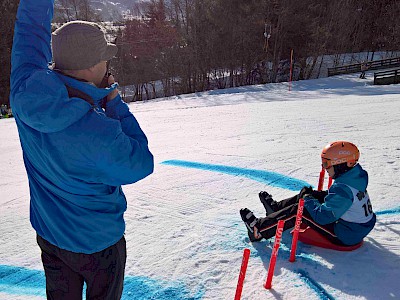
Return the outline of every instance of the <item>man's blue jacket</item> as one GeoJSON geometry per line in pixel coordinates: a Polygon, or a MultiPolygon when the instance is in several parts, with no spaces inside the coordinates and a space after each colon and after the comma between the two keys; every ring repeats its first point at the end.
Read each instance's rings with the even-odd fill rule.
{"type": "Polygon", "coordinates": [[[54,0],[20,0],[15,27],[12,55],[11,90],[10,101],[18,128],[30,189],[30,216],[31,224],[40,236],[60,248],[79,253],[92,253],[100,251],[116,243],[124,235],[125,225],[123,215],[126,208],[126,200],[121,188],[122,184],[129,184],[140,180],[153,172],[153,157],[148,148],[148,141],[135,118],[119,96],[108,102],[104,112],[100,107],[100,101],[114,88],[102,89],[60,74],[48,68],[51,57],[51,22],[53,15],[54,0]],[[70,97],[67,91],[66,85],[83,92],[92,97],[94,105],[77,97],[70,97]]]}

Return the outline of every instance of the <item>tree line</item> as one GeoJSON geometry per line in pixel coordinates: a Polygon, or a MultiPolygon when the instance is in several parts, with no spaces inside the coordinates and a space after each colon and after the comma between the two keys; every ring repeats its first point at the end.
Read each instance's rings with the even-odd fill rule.
{"type": "MultiPolygon", "coordinates": [[[[287,79],[288,65],[291,51],[293,48],[297,71],[296,79],[309,79],[318,67],[317,58],[324,55],[370,51],[395,51],[400,49],[399,42],[400,23],[397,18],[400,13],[400,2],[395,0],[338,0],[334,1],[322,0],[246,0],[151,0],[132,5],[131,12],[135,15],[106,26],[119,49],[117,56],[111,63],[111,67],[122,86],[133,86],[133,97],[125,100],[134,101],[186,93],[198,92],[212,89],[281,81],[287,79]]],[[[56,7],[56,21],[60,23],[76,19],[99,21],[99,16],[90,6],[88,0],[59,0],[56,7]]],[[[4,0],[10,5],[3,5],[8,11],[8,22],[1,16],[6,10],[1,10],[0,15],[2,36],[10,37],[1,40],[2,65],[7,67],[6,72],[1,74],[1,84],[0,97],[8,93],[6,84],[9,67],[9,56],[13,18],[16,6],[15,0],[4,0]]]]}

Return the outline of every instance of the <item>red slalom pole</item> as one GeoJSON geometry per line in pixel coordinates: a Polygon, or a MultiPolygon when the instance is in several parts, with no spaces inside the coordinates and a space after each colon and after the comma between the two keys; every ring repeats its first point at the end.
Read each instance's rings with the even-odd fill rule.
{"type": "Polygon", "coordinates": [[[333,181],[332,177],[329,176],[328,185],[328,190],[331,186],[333,181]]]}
{"type": "Polygon", "coordinates": [[[322,191],[324,182],[325,173],[325,169],[323,167],[320,172],[318,186],[318,191],[322,191]]]}
{"type": "Polygon", "coordinates": [[[296,261],[295,260],[295,257],[297,245],[298,237],[300,229],[302,218],[304,206],[304,200],[302,197],[299,201],[298,205],[298,209],[297,211],[295,227],[293,233],[292,241],[291,250],[289,261],[292,262],[296,261]]]}
{"type": "Polygon", "coordinates": [[[285,220],[279,220],[277,226],[274,245],[272,250],[272,254],[270,260],[267,277],[265,285],[264,284],[265,289],[271,289],[272,283],[272,279],[276,263],[276,261],[283,231],[284,224],[285,220]]]}
{"type": "Polygon", "coordinates": [[[250,249],[246,248],[244,250],[241,268],[238,280],[237,289],[236,287],[236,292],[234,300],[240,300],[243,287],[243,285],[246,273],[248,262],[250,254],[250,249]]]}

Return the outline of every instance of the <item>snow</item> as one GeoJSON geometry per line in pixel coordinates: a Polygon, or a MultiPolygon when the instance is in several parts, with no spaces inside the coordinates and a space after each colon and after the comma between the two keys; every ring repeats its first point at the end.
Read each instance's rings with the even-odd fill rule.
{"type": "MultiPolygon", "coordinates": [[[[150,147],[155,157],[155,173],[136,184],[123,187],[129,204],[125,216],[128,253],[123,299],[233,299],[244,249],[249,248],[251,253],[241,299],[400,299],[400,221],[400,183],[400,85],[372,86],[372,73],[367,73],[367,80],[362,80],[355,74],[313,80],[294,82],[289,92],[287,83],[271,84],[227,89],[130,104],[131,109],[149,138],[150,147]],[[259,217],[265,212],[258,198],[258,191],[266,190],[278,200],[291,196],[300,184],[305,182],[316,186],[320,169],[320,151],[329,141],[346,140],[356,143],[361,151],[360,164],[369,172],[370,180],[368,191],[378,219],[375,227],[360,249],[350,252],[339,252],[298,244],[296,262],[288,262],[292,235],[288,231],[283,234],[271,290],[263,289],[273,245],[272,241],[250,243],[239,214],[240,208],[248,207],[259,217]]],[[[1,150],[0,165],[0,299],[45,299],[45,281],[35,234],[29,223],[29,187],[14,119],[1,119],[0,124],[1,150]]]]}

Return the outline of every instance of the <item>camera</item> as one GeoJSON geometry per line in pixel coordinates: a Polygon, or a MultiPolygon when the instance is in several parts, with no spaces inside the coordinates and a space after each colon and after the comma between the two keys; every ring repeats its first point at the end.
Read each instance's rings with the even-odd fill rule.
{"type": "Polygon", "coordinates": [[[105,88],[111,86],[108,84],[108,80],[109,76],[113,75],[109,72],[107,72],[104,77],[103,76],[102,82],[101,82],[99,87],[101,88],[105,88]]]}

